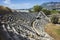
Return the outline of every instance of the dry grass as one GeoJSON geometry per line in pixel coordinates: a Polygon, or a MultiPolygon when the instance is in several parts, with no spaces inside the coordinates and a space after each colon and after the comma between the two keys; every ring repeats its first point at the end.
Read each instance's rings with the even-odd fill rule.
{"type": "Polygon", "coordinates": [[[46,25],[45,30],[46,32],[56,40],[60,40],[60,25],[58,24],[54,24],[50,23],[46,25]]]}

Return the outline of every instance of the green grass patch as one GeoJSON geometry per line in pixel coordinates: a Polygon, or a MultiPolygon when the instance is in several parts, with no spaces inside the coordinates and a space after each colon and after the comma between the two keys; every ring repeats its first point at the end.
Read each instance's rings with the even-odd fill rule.
{"type": "Polygon", "coordinates": [[[59,36],[60,34],[60,29],[56,29],[55,31],[59,36]]]}

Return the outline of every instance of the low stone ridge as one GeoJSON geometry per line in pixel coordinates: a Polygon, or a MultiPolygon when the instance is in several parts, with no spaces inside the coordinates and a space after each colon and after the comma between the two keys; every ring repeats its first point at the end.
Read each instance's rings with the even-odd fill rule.
{"type": "Polygon", "coordinates": [[[17,11],[13,12],[13,14],[8,16],[7,15],[7,20],[5,22],[1,20],[0,25],[0,34],[3,38],[3,40],[53,40],[53,38],[48,35],[44,30],[44,26],[47,22],[48,24],[48,17],[42,12],[38,13],[38,15],[30,13],[22,12],[15,12],[17,11]]]}

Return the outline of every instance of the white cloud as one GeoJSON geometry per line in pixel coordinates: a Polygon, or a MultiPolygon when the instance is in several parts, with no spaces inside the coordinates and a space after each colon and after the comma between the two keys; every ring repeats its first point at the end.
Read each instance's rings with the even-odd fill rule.
{"type": "Polygon", "coordinates": [[[31,3],[22,3],[18,4],[14,4],[4,5],[13,9],[23,9],[26,8],[24,9],[32,7],[33,3],[31,6],[31,3]]]}
{"type": "Polygon", "coordinates": [[[3,3],[8,4],[12,3],[11,2],[11,0],[3,0],[3,3]]]}
{"type": "Polygon", "coordinates": [[[4,5],[5,6],[9,7],[13,9],[24,9],[25,8],[26,9],[32,7],[33,4],[29,3],[11,3],[11,0],[5,0],[3,1],[4,5]]]}

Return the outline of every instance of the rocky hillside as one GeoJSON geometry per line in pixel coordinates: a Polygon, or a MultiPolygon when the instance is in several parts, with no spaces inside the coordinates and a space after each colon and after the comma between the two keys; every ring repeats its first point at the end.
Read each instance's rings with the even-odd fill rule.
{"type": "MultiPolygon", "coordinates": [[[[32,14],[33,13],[17,12],[15,11],[13,12],[13,14],[10,15],[10,14],[6,16],[5,16],[3,18],[6,18],[6,20],[4,19],[5,21],[2,21],[2,19],[0,19],[0,40],[53,40],[54,39],[47,34],[44,30],[44,25],[50,21],[48,21],[48,17],[43,12],[41,12],[37,14],[32,14]]],[[[2,17],[1,17],[2,18],[2,17]]]]}

